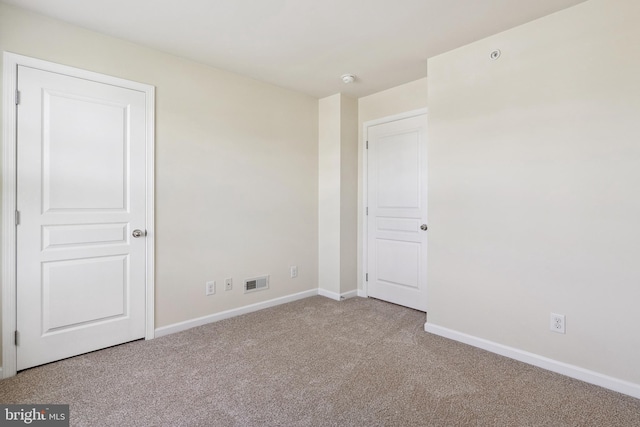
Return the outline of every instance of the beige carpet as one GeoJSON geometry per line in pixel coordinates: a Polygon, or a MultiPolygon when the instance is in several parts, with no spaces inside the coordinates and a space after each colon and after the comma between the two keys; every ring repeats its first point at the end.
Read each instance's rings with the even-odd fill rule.
{"type": "Polygon", "coordinates": [[[424,314],[376,300],[357,298],[338,303],[320,296],[299,301],[153,340],[130,343],[21,372],[16,377],[0,382],[0,403],[71,403],[71,425],[84,426],[575,426],[640,426],[640,400],[577,381],[423,332],[424,314]]]}

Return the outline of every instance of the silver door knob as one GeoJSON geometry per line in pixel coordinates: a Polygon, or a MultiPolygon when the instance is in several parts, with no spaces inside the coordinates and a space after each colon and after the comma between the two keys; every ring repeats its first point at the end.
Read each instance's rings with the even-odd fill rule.
{"type": "Polygon", "coordinates": [[[133,229],[132,236],[135,238],[139,238],[145,236],[146,236],[147,232],[139,229],[135,229],[134,231],[133,229]]]}
{"type": "Polygon", "coordinates": [[[426,231],[428,229],[427,224],[422,224],[420,227],[421,230],[426,231]]]}

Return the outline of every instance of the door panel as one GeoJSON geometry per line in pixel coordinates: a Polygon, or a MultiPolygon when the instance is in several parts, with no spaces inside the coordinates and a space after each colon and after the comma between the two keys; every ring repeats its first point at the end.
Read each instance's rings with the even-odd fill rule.
{"type": "MultiPolygon", "coordinates": [[[[376,199],[378,208],[420,208],[420,191],[418,178],[420,174],[420,159],[415,157],[419,152],[419,134],[414,130],[405,133],[391,134],[382,136],[375,140],[377,176],[377,183],[373,187],[377,190],[376,199]]],[[[380,132],[380,128],[372,131],[374,135],[380,132]]]]}
{"type": "Polygon", "coordinates": [[[114,224],[90,224],[66,225],[57,225],[43,226],[43,250],[48,249],[60,249],[64,248],[69,249],[74,247],[79,248],[88,245],[93,245],[126,244],[127,234],[127,223],[116,223],[114,224]]]}
{"type": "Polygon", "coordinates": [[[145,93],[134,90],[28,67],[20,66],[18,70],[18,86],[21,96],[18,112],[17,208],[20,212],[20,223],[17,229],[17,327],[20,337],[17,349],[17,369],[21,369],[145,337],[145,241],[129,237],[134,228],[145,229],[146,202],[145,93]]]}
{"type": "Polygon", "coordinates": [[[45,90],[43,104],[44,129],[43,142],[43,153],[44,211],[82,209],[126,209],[127,194],[125,192],[128,187],[126,180],[127,150],[127,142],[125,130],[128,125],[127,104],[108,104],[100,99],[80,99],[71,95],[45,90]],[[69,118],[73,118],[73,126],[69,125],[69,118]]]}
{"type": "Polygon", "coordinates": [[[78,259],[43,263],[42,289],[43,293],[43,332],[46,333],[64,328],[69,329],[79,326],[97,322],[110,318],[126,315],[127,275],[127,256],[116,256],[85,259],[78,259]],[[88,277],[100,277],[101,280],[87,281],[88,277]],[[106,282],[110,286],[102,286],[106,282]]]}
{"type": "Polygon", "coordinates": [[[370,296],[426,312],[426,232],[419,227],[426,222],[426,114],[415,117],[372,126],[367,129],[368,145],[368,210],[367,233],[368,259],[367,263],[368,281],[367,292],[370,296]]]}
{"type": "Polygon", "coordinates": [[[376,239],[377,251],[376,255],[377,261],[376,276],[378,283],[391,285],[402,286],[417,289],[419,288],[420,266],[420,247],[419,243],[394,240],[376,239]]]}

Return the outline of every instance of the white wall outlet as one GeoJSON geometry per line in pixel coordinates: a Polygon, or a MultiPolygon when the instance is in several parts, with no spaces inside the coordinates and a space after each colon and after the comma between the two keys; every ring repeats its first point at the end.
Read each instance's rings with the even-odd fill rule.
{"type": "Polygon", "coordinates": [[[550,319],[550,330],[557,333],[565,334],[565,316],[560,314],[552,313],[551,312],[550,319]]]}
{"type": "Polygon", "coordinates": [[[292,278],[296,278],[298,275],[298,267],[294,265],[295,266],[290,266],[290,277],[292,278]]]}
{"type": "Polygon", "coordinates": [[[215,294],[216,281],[207,281],[206,284],[205,293],[207,296],[215,294]]]}
{"type": "Polygon", "coordinates": [[[233,286],[233,282],[232,278],[226,278],[225,281],[225,291],[229,291],[232,290],[233,286]]]}

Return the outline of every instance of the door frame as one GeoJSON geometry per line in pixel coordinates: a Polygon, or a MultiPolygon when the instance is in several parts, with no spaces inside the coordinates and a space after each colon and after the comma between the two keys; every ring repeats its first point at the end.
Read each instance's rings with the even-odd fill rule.
{"type": "Polygon", "coordinates": [[[17,166],[17,122],[16,107],[18,66],[25,66],[131,89],[145,93],[146,165],[146,219],[147,235],[145,240],[146,252],[145,339],[152,339],[154,335],[154,307],[155,301],[154,262],[154,176],[155,86],[140,83],[25,56],[3,51],[3,149],[2,172],[3,181],[2,194],[2,290],[2,379],[14,376],[17,372],[17,350],[14,337],[17,325],[16,276],[17,261],[16,246],[17,166]]]}
{"type": "Polygon", "coordinates": [[[359,296],[368,297],[368,283],[367,279],[368,269],[368,221],[369,217],[367,212],[368,204],[368,128],[373,126],[410,118],[427,114],[427,108],[422,108],[373,120],[367,121],[363,123],[363,128],[361,145],[362,149],[362,171],[361,175],[362,183],[362,207],[361,218],[362,218],[360,230],[361,234],[361,249],[360,256],[362,260],[361,270],[362,292],[359,296]]]}

